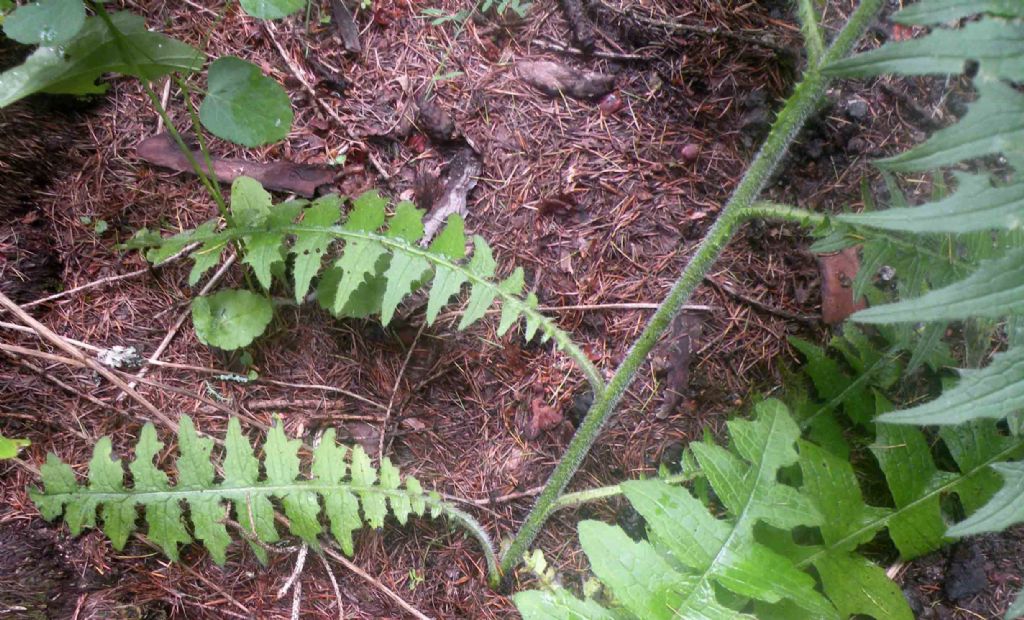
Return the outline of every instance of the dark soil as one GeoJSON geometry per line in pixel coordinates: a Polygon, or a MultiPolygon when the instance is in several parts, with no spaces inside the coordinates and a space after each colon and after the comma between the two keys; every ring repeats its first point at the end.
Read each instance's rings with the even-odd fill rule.
{"type": "MultiPolygon", "coordinates": [[[[165,33],[206,48],[211,56],[235,54],[256,63],[289,88],[297,118],[284,143],[249,150],[213,141],[216,155],[265,162],[326,163],[345,153],[337,188],[350,197],[370,187],[423,204],[453,162],[449,140],[463,140],[481,153],[483,171],[469,197],[467,230],[490,240],[503,274],[520,264],[548,312],[583,345],[602,371],[614,369],[726,201],[798,72],[800,36],[787,2],[651,1],[651,14],[727,35],[672,32],[622,17],[626,2],[583,3],[597,24],[595,56],[557,53],[555,47],[571,44],[571,29],[557,0],[539,0],[525,19],[469,21],[462,32],[421,19],[422,8],[463,9],[465,2],[397,0],[357,14],[362,53],[348,54],[328,23],[331,3],[316,3],[309,27],[296,17],[268,27],[215,0],[126,3],[165,33]],[[549,97],[517,79],[515,62],[545,60],[615,76],[615,91],[598,101],[549,97]],[[441,65],[458,76],[434,83],[432,100],[455,129],[423,132],[411,112],[441,65]],[[312,101],[301,81],[313,84],[318,101],[312,101]]],[[[387,456],[427,485],[461,499],[496,539],[515,532],[586,407],[585,382],[566,357],[550,346],[497,336],[491,320],[459,333],[454,312],[418,336],[423,314],[411,303],[387,330],[372,321],[336,321],[313,307],[285,309],[249,353],[263,381],[244,386],[212,377],[238,363],[198,343],[188,323],[175,329],[193,294],[183,263],[148,272],[142,257],[116,247],[141,226],[173,231],[196,226],[217,212],[195,178],[150,167],[134,157],[135,146],[161,129],[137,82],[115,79],[106,97],[45,107],[37,98],[0,113],[0,222],[0,289],[59,334],[99,347],[132,346],[148,357],[166,340],[161,360],[179,365],[148,367],[156,384],[138,388],[165,413],[193,415],[203,433],[223,435],[226,408],[267,425],[278,414],[291,435],[309,438],[328,425],[375,454],[382,432],[387,456]],[[566,418],[528,439],[534,400],[566,418]],[[39,298],[138,270],[141,274],[34,306],[39,298]],[[387,424],[380,411],[393,403],[387,424]]],[[[804,234],[789,225],[750,225],[722,257],[692,302],[712,307],[687,350],[691,368],[682,385],[672,386],[663,360],[682,359],[670,342],[660,347],[573,482],[573,490],[618,482],[676,464],[682,445],[722,426],[730,413],[760,389],[778,385],[779,370],[798,361],[785,342],[790,333],[821,341],[819,275],[804,234]]],[[[0,467],[0,589],[22,590],[16,600],[0,592],[0,603],[57,618],[289,618],[292,598],[275,595],[294,568],[294,553],[274,555],[266,569],[239,543],[222,569],[195,545],[183,549],[183,562],[171,564],[138,539],[117,554],[97,531],[66,539],[62,529],[42,524],[25,493],[37,476],[26,467],[0,467]]],[[[378,587],[383,585],[434,618],[514,618],[511,601],[488,590],[476,543],[441,522],[423,519],[358,534],[355,559],[376,585],[335,563],[332,576],[312,555],[301,576],[303,618],[337,618],[336,577],[346,618],[407,617],[378,587]]],[[[807,129],[769,191],[773,198],[828,212],[860,206],[860,178],[879,187],[867,160],[892,152],[953,115],[958,99],[885,80],[839,87],[807,129]]],[[[146,412],[92,373],[38,358],[0,354],[0,432],[33,440],[23,459],[37,467],[51,450],[70,463],[84,465],[98,436],[110,436],[117,453],[129,456],[146,412]]],[[[951,570],[943,553],[911,563],[901,578],[922,609],[947,609],[952,617],[991,617],[1019,583],[1020,531],[976,542],[988,586],[972,595],[981,574],[971,552],[951,570]],[[947,574],[965,575],[947,591],[947,574]]],[[[569,580],[579,580],[587,565],[575,542],[575,523],[582,515],[618,522],[641,534],[636,516],[614,501],[556,514],[536,543],[569,580]]],[[[2,342],[46,350],[34,336],[3,329],[2,342]]],[[[179,129],[189,130],[185,108],[172,87],[169,108],[179,129]]],[[[238,269],[228,272],[220,285],[239,284],[238,269]]],[[[838,10],[826,25],[842,23],[838,10]]]]}

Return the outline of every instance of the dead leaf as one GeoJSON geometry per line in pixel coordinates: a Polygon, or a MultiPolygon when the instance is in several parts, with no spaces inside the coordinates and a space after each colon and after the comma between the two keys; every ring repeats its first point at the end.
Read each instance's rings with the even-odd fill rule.
{"type": "MultiPolygon", "coordinates": [[[[222,183],[229,184],[240,176],[247,176],[257,180],[266,188],[270,190],[295,193],[307,197],[314,197],[319,188],[333,183],[337,171],[326,166],[319,166],[280,161],[266,164],[240,160],[211,157],[212,169],[215,177],[222,183]]],[[[192,166],[173,140],[166,132],[143,140],[137,147],[137,155],[146,162],[180,172],[194,173],[192,166]]],[[[193,150],[193,156],[199,161],[203,161],[202,153],[193,150]]]]}
{"type": "Polygon", "coordinates": [[[551,61],[522,61],[517,64],[517,69],[521,78],[532,86],[551,96],[559,96],[563,94],[580,99],[598,99],[611,91],[615,85],[615,76],[587,71],[579,71],[551,61]]]}
{"type": "Polygon", "coordinates": [[[361,45],[359,39],[359,30],[355,22],[351,11],[347,5],[345,0],[333,0],[331,4],[334,27],[342,41],[346,51],[353,53],[357,53],[361,51],[361,45]]]}
{"type": "Polygon", "coordinates": [[[424,236],[421,243],[426,245],[447,221],[450,215],[458,214],[464,218],[468,215],[467,200],[468,195],[476,185],[482,169],[482,162],[479,152],[467,143],[463,146],[458,148],[442,172],[443,189],[435,200],[424,221],[424,236]]]}
{"type": "Polygon", "coordinates": [[[831,253],[818,255],[817,260],[822,280],[822,321],[829,326],[841,323],[854,312],[866,307],[866,302],[863,297],[855,301],[853,297],[852,283],[860,268],[859,255],[859,245],[831,253]]]}
{"type": "Polygon", "coordinates": [[[532,414],[530,419],[527,423],[523,433],[524,437],[529,440],[537,439],[541,432],[555,428],[563,421],[563,417],[561,413],[557,408],[547,405],[542,397],[532,399],[530,408],[532,414]]]}
{"type": "Polygon", "coordinates": [[[664,403],[655,416],[659,419],[664,419],[676,411],[682,402],[689,387],[691,356],[697,349],[697,344],[702,333],[705,313],[700,311],[683,311],[675,317],[667,350],[667,372],[664,403]]]}

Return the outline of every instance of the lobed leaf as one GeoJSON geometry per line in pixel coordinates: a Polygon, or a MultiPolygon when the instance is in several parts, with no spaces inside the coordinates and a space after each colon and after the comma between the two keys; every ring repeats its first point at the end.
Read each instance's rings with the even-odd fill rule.
{"type": "Polygon", "coordinates": [[[382,464],[380,482],[364,451],[358,447],[352,450],[336,445],[334,431],[326,431],[315,453],[310,478],[303,477],[298,452],[301,441],[288,438],[279,423],[270,429],[263,447],[265,479],[260,480],[260,464],[236,419],[230,419],[226,436],[223,480],[217,482],[212,454],[213,440],[199,435],[190,417],[182,416],[178,435],[177,484],[171,485],[166,474],[153,463],[163,448],[151,423],[143,426],[130,468],[133,484],[125,487],[122,463],[111,458],[111,441],[104,437],[96,444],[89,468],[88,484],[80,487],[72,470],[51,453],[41,470],[43,490],[31,489],[30,495],[44,517],[51,520],[62,514],[74,534],[95,525],[98,510],[104,530],[116,549],[121,549],[134,529],[139,505],[145,514],[148,538],[160,546],[168,557],[177,560],[179,545],[191,542],[181,503],[186,504],[193,532],[218,564],[224,564],[231,539],[224,522],[232,513],[262,562],[267,555],[260,545],[278,541],[272,498],[281,500],[293,534],[315,547],[322,529],[320,521],[321,499],[333,533],[347,555],[352,553],[351,532],[367,523],[379,528],[388,513],[387,502],[403,524],[410,514],[423,515],[428,505],[437,513],[449,511],[433,495],[425,494],[419,482],[411,478],[403,484],[397,469],[388,461],[382,464]],[[351,454],[351,470],[344,459],[351,454]],[[360,518],[360,505],[366,518],[360,518]]]}
{"type": "Polygon", "coordinates": [[[948,388],[936,399],[910,408],[885,414],[878,419],[888,424],[949,425],[960,424],[970,420],[987,419],[1002,419],[1024,408],[1024,348],[1014,347],[1005,352],[996,353],[989,365],[981,369],[959,369],[960,380],[954,387],[948,388]]]}
{"type": "Polygon", "coordinates": [[[963,72],[967,61],[978,61],[983,75],[993,78],[1019,80],[1024,76],[1024,25],[1011,21],[989,19],[969,23],[958,29],[936,29],[926,36],[909,40],[889,43],[879,48],[838,61],[825,69],[829,74],[851,77],[868,77],[886,73],[899,73],[904,75],[957,74],[963,72]]]}
{"type": "Polygon", "coordinates": [[[1024,224],[1024,184],[1019,183],[1007,186],[994,186],[989,178],[983,175],[954,173],[958,183],[958,190],[948,198],[916,207],[892,209],[837,216],[839,220],[849,224],[916,233],[933,233],[938,232],[959,233],[995,229],[1017,230],[1024,224]]]}
{"type": "Polygon", "coordinates": [[[1000,259],[985,261],[969,276],[948,286],[930,292],[920,297],[866,309],[853,314],[852,320],[865,323],[884,323],[958,320],[973,317],[999,318],[1024,311],[1024,248],[1015,248],[1000,259]]]}
{"type": "MultiPolygon", "coordinates": [[[[281,278],[286,256],[293,256],[294,299],[302,301],[317,275],[316,294],[318,304],[340,317],[363,317],[379,314],[383,322],[389,322],[401,301],[414,291],[430,285],[426,320],[433,323],[441,310],[467,284],[471,293],[458,329],[464,329],[484,316],[498,298],[502,302],[501,315],[497,328],[502,336],[523,316],[525,320],[524,336],[530,340],[539,331],[543,342],[551,338],[579,364],[596,390],[604,389],[603,377],[570,337],[537,310],[538,300],[532,292],[523,297],[526,273],[516,268],[505,280],[495,281],[497,264],[486,241],[475,236],[473,257],[462,264],[467,249],[462,219],[452,215],[443,230],[426,249],[418,245],[424,233],[422,213],[410,203],[398,204],[392,217],[386,217],[386,201],[375,191],[366,192],[353,201],[353,208],[341,224],[340,199],[336,196],[323,197],[308,206],[300,200],[272,206],[267,195],[253,179],[236,179],[232,192],[232,222],[219,231],[215,220],[165,239],[148,230],[139,231],[126,246],[146,250],[147,260],[165,260],[194,242],[201,245],[194,270],[194,282],[215,263],[220,249],[229,243],[240,243],[244,249],[243,263],[250,265],[263,288],[270,290],[275,274],[281,278]],[[321,258],[333,251],[340,254],[324,271],[321,258]],[[340,251],[331,248],[339,240],[340,251]]],[[[271,302],[265,296],[234,296],[198,298],[192,304],[197,333],[205,343],[227,349],[247,345],[269,325],[271,302]]]]}

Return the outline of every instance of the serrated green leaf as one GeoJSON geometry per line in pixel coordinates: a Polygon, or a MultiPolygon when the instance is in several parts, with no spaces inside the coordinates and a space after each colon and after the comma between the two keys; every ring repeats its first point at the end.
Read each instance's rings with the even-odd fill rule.
{"type": "MultiPolygon", "coordinates": [[[[225,439],[224,488],[251,488],[256,485],[259,477],[259,462],[253,454],[252,446],[242,433],[238,419],[230,418],[228,425],[228,431],[225,439]]],[[[250,492],[234,500],[234,504],[238,522],[247,533],[250,539],[256,538],[270,544],[280,539],[274,523],[274,509],[267,496],[250,492]]],[[[261,546],[250,540],[250,547],[264,566],[268,561],[267,553],[261,546]]]]}
{"type": "MultiPolygon", "coordinates": [[[[322,305],[337,315],[342,313],[352,298],[353,293],[359,290],[367,281],[367,276],[373,276],[377,271],[378,261],[387,254],[387,250],[377,242],[365,239],[348,239],[341,257],[334,264],[334,268],[338,270],[335,274],[335,285],[317,293],[322,305]]],[[[343,226],[346,231],[375,233],[385,222],[385,202],[376,191],[371,190],[363,194],[354,201],[354,206],[343,226]]]]}
{"type": "MultiPolygon", "coordinates": [[[[124,490],[124,472],[120,459],[113,459],[111,445],[109,438],[103,438],[96,444],[89,468],[89,489],[98,492],[118,493],[124,490]]],[[[134,504],[122,501],[103,503],[101,510],[104,524],[103,531],[110,538],[115,549],[122,550],[128,536],[134,528],[135,513],[134,504]]],[[[94,514],[89,514],[84,523],[90,526],[94,525],[94,514]]]]}
{"type": "Polygon", "coordinates": [[[283,266],[285,259],[285,252],[283,246],[285,239],[285,233],[281,230],[295,220],[305,205],[305,201],[290,201],[274,206],[270,211],[266,219],[267,231],[254,234],[243,239],[245,249],[242,262],[251,266],[257,278],[264,289],[269,289],[272,283],[272,277],[274,270],[283,266]]]}
{"type": "Polygon", "coordinates": [[[381,323],[385,326],[389,324],[398,305],[404,297],[414,290],[430,267],[430,263],[426,259],[419,256],[398,251],[393,254],[388,268],[385,274],[386,286],[385,291],[381,304],[381,323]]]}
{"type": "Polygon", "coordinates": [[[839,215],[837,219],[850,224],[917,233],[947,232],[956,233],[994,229],[1016,230],[1024,224],[1024,184],[995,187],[986,175],[955,173],[958,183],[957,191],[945,199],[910,208],[897,208],[880,211],[839,215]]]}
{"type": "MultiPolygon", "coordinates": [[[[990,79],[980,79],[975,82],[979,98],[968,106],[968,112],[956,125],[937,131],[924,143],[899,155],[875,162],[881,167],[898,172],[909,172],[929,170],[942,166],[955,164],[962,160],[993,154],[1002,154],[1010,158],[1019,157],[1024,148],[1024,117],[1019,113],[1024,107],[1024,96],[1005,83],[990,79]]],[[[1024,37],[1018,43],[1024,46],[1024,37]]]]}
{"type": "Polygon", "coordinates": [[[650,541],[657,549],[664,549],[679,563],[697,572],[697,588],[705,588],[714,580],[736,594],[774,603],[786,596],[804,608],[825,616],[835,615],[831,605],[816,592],[813,578],[797,570],[790,561],[751,539],[748,534],[751,524],[741,521],[747,516],[741,515],[732,523],[717,519],[685,489],[671,486],[656,480],[626,482],[621,485],[626,496],[648,524],[650,541]]]}
{"type": "MultiPolygon", "coordinates": [[[[687,599],[680,593],[697,580],[681,576],[646,542],[634,542],[619,528],[595,521],[582,521],[578,527],[580,542],[590,561],[594,573],[614,592],[618,602],[636,617],[653,620],[675,618],[675,610],[682,608],[687,599]]],[[[717,604],[709,587],[702,594],[709,606],[717,604]]]]}
{"type": "Polygon", "coordinates": [[[122,41],[132,55],[132,59],[125,59],[118,42],[102,20],[97,17],[88,17],[82,27],[69,43],[60,47],[40,46],[21,64],[0,74],[0,109],[35,92],[81,95],[103,93],[108,86],[95,84],[98,78],[107,73],[132,74],[149,82],[175,71],[190,72],[201,69],[205,55],[190,46],[147,29],[143,18],[126,12],[118,12],[109,15],[114,27],[124,36],[122,41]]]}
{"type": "Polygon", "coordinates": [[[192,302],[192,316],[197,337],[205,344],[228,350],[237,349],[246,346],[265,331],[273,316],[273,307],[269,298],[244,290],[224,290],[209,296],[196,297],[192,302]]]}
{"type": "Polygon", "coordinates": [[[215,240],[204,243],[202,247],[191,254],[194,263],[189,275],[188,280],[189,286],[196,286],[204,274],[219,263],[226,241],[220,240],[215,240]]]}
{"type": "Polygon", "coordinates": [[[1024,312],[1024,248],[1017,248],[1001,259],[983,262],[972,274],[956,283],[930,292],[918,298],[874,307],[855,313],[851,320],[866,323],[885,323],[959,320],[970,317],[998,318],[1013,314],[1024,312]]]}
{"type": "Polygon", "coordinates": [[[425,494],[417,480],[410,478],[403,490],[397,469],[385,459],[379,486],[374,484],[377,474],[361,447],[353,451],[353,467],[349,470],[344,461],[346,450],[334,444],[335,433],[329,430],[315,452],[311,480],[301,476],[298,454],[300,440],[287,438],[279,422],[269,430],[264,446],[266,480],[260,480],[260,465],[237,420],[229,420],[225,443],[224,480],[219,485],[214,481],[213,441],[199,436],[190,417],[181,418],[179,435],[178,484],[171,486],[166,475],[152,463],[163,447],[151,424],[143,427],[131,468],[135,484],[125,488],[120,463],[110,459],[110,440],[104,437],[96,445],[86,488],[78,485],[72,470],[53,455],[41,469],[44,491],[29,491],[44,517],[57,517],[63,509],[68,525],[76,535],[83,527],[94,527],[97,509],[103,520],[103,528],[117,545],[122,545],[133,528],[137,505],[144,506],[149,538],[163,548],[168,557],[177,558],[177,544],[190,542],[179,501],[187,502],[196,537],[220,563],[230,542],[225,525],[227,501],[234,505],[237,520],[261,562],[268,558],[261,545],[278,541],[272,498],[280,498],[292,532],[314,547],[318,544],[320,500],[321,496],[341,545],[351,554],[351,531],[363,525],[355,492],[362,498],[367,523],[382,525],[389,500],[396,515],[405,520],[411,511],[421,515],[429,503],[432,513],[449,514],[468,525],[471,532],[486,544],[490,542],[471,518],[445,506],[436,493],[425,494]],[[350,481],[345,479],[347,470],[352,473],[350,481]]]}
{"type": "Polygon", "coordinates": [[[1024,5],[1018,0],[923,0],[907,7],[895,14],[892,18],[894,22],[906,24],[930,25],[950,22],[968,16],[984,13],[1006,17],[1024,17],[1024,5]]]}
{"type": "MultiPolygon", "coordinates": [[[[521,267],[517,267],[509,277],[502,281],[499,285],[499,290],[511,295],[518,296],[520,295],[525,284],[524,272],[521,267]]],[[[502,305],[500,322],[496,333],[499,337],[504,335],[511,327],[519,317],[519,310],[517,306],[507,302],[502,305]]]]}
{"type": "Polygon", "coordinates": [[[307,0],[240,0],[240,4],[245,12],[254,17],[267,20],[280,19],[288,16],[305,6],[307,0]]]}
{"type": "Polygon", "coordinates": [[[383,527],[385,517],[387,513],[386,509],[385,498],[378,493],[374,493],[369,490],[373,487],[377,475],[367,454],[361,446],[357,445],[352,449],[351,474],[352,483],[362,502],[363,512],[367,522],[374,528],[379,528],[383,527]]]}
{"type": "Polygon", "coordinates": [[[1006,462],[993,464],[991,468],[1003,477],[1004,482],[1002,487],[990,501],[965,520],[960,522],[949,528],[948,535],[957,537],[973,535],[984,532],[1001,531],[1024,520],[1024,462],[1006,462]]]}
{"type": "Polygon", "coordinates": [[[826,68],[827,73],[849,77],[868,77],[885,73],[899,73],[905,75],[956,74],[963,72],[967,60],[979,61],[979,71],[988,77],[1003,79],[1020,80],[1024,75],[1024,25],[1011,21],[989,19],[969,23],[958,29],[936,29],[926,36],[910,40],[889,43],[878,49],[862,53],[839,61],[826,68]]]}
{"type": "MultiPolygon", "coordinates": [[[[359,504],[355,495],[346,488],[337,493],[326,495],[324,503],[325,512],[329,519],[332,536],[336,539],[345,554],[351,556],[354,551],[352,532],[363,526],[359,514],[359,504]]],[[[346,476],[348,467],[344,459],[347,449],[343,446],[338,446],[335,441],[335,430],[327,429],[315,451],[312,473],[317,480],[330,484],[336,484],[346,476]]]]}
{"type": "MultiPolygon", "coordinates": [[[[426,317],[428,325],[433,325],[440,311],[461,288],[468,280],[463,273],[443,265],[437,265],[427,304],[426,317]]],[[[454,213],[449,219],[445,228],[434,240],[430,246],[430,250],[454,261],[465,257],[465,237],[463,219],[454,213]]]]}
{"type": "Polygon", "coordinates": [[[559,588],[551,591],[530,590],[516,593],[513,597],[516,607],[524,620],[617,620],[620,616],[602,607],[593,600],[580,600],[564,589],[559,588]]]}
{"type": "Polygon", "coordinates": [[[838,609],[841,617],[846,618],[864,615],[895,620],[913,620],[914,615],[898,585],[888,578],[884,570],[865,558],[849,554],[831,553],[815,561],[815,567],[821,577],[825,592],[838,609]]]}
{"type": "Polygon", "coordinates": [[[990,468],[984,467],[993,454],[1002,452],[1010,447],[1010,439],[999,432],[995,422],[988,420],[976,420],[957,426],[946,426],[940,429],[939,434],[957,465],[958,469],[965,472],[976,471],[958,482],[955,489],[964,510],[967,514],[973,514],[992,498],[1002,486],[1002,479],[990,468]]]}
{"type": "Polygon", "coordinates": [[[219,137],[249,147],[259,146],[280,140],[286,137],[291,127],[293,113],[287,93],[276,81],[263,75],[258,67],[237,57],[225,56],[213,61],[208,71],[208,92],[200,107],[200,121],[210,132],[219,137]]]}
{"type": "Polygon", "coordinates": [[[800,525],[818,525],[822,517],[808,499],[791,487],[775,483],[778,469],[797,463],[798,457],[794,444],[801,434],[781,401],[767,400],[758,404],[755,410],[757,417],[755,421],[731,420],[728,425],[734,448],[750,465],[743,462],[731,453],[715,445],[700,443],[692,445],[692,449],[708,479],[727,508],[751,527],[758,519],[780,528],[791,529],[800,525]]]}
{"type": "MultiPolygon", "coordinates": [[[[487,287],[473,285],[469,300],[463,312],[463,316],[458,326],[458,330],[463,330],[471,324],[483,317],[495,298],[495,292],[487,287]]],[[[473,236],[474,252],[467,267],[468,271],[481,278],[487,279],[492,278],[497,267],[490,248],[482,237],[473,236]]]]}
{"type": "Polygon", "coordinates": [[[800,440],[800,466],[802,474],[802,490],[811,498],[823,517],[819,527],[825,544],[833,545],[843,541],[841,552],[854,551],[858,545],[868,542],[882,526],[871,527],[892,511],[883,508],[866,505],[860,490],[855,473],[849,462],[811,443],[800,440]],[[857,537],[849,538],[854,533],[857,537]]]}
{"type": "MultiPolygon", "coordinates": [[[[288,439],[279,420],[269,431],[264,447],[264,463],[268,485],[283,487],[292,486],[299,475],[300,463],[298,452],[301,442],[297,439],[288,439]]],[[[321,531],[319,520],[319,505],[315,493],[308,491],[290,490],[275,493],[282,501],[287,516],[290,521],[290,531],[314,547],[318,547],[317,537],[321,531]]]]}
{"type": "Polygon", "coordinates": [[[870,448],[884,474],[897,509],[889,522],[889,532],[902,557],[908,559],[921,555],[941,546],[945,540],[945,525],[941,512],[939,495],[932,495],[925,502],[920,499],[951,480],[951,474],[939,471],[934,464],[927,441],[920,431],[910,427],[878,424],[875,443],[870,448]]]}
{"type": "Polygon", "coordinates": [[[256,227],[262,225],[267,219],[270,213],[272,202],[271,196],[257,180],[244,176],[240,176],[233,181],[231,189],[230,209],[235,225],[242,227],[256,227]]]}
{"type": "Polygon", "coordinates": [[[974,419],[1000,419],[1024,408],[1024,348],[1016,347],[994,355],[990,364],[983,369],[959,369],[960,379],[954,387],[946,389],[938,398],[917,406],[883,415],[878,420],[890,424],[932,424],[947,425],[958,424],[974,419]]]}
{"type": "Polygon", "coordinates": [[[52,45],[64,43],[72,39],[82,28],[85,22],[86,15],[84,6],[81,0],[40,0],[19,7],[3,18],[3,29],[7,37],[24,44],[33,45],[52,45]]]}
{"type": "MultiPolygon", "coordinates": [[[[302,303],[309,289],[310,283],[315,275],[320,271],[324,254],[334,238],[333,235],[324,232],[304,231],[295,234],[295,240],[291,253],[295,256],[294,269],[295,290],[294,295],[297,303],[302,303]]],[[[310,227],[325,227],[334,225],[340,218],[340,199],[335,194],[318,199],[303,212],[302,225],[310,227]]]]}
{"type": "MultiPolygon", "coordinates": [[[[192,490],[208,489],[213,486],[215,471],[210,459],[214,443],[212,439],[199,436],[192,420],[189,416],[183,415],[179,422],[178,442],[180,455],[177,461],[178,477],[178,488],[192,490]]],[[[218,565],[223,565],[226,559],[226,550],[231,540],[223,521],[226,516],[226,512],[219,498],[215,496],[189,498],[190,515],[196,538],[202,541],[218,565]]]]}

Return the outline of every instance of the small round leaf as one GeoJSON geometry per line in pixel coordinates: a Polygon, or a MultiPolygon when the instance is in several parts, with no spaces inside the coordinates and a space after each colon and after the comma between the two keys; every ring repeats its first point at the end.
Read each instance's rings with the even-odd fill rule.
{"type": "Polygon", "coordinates": [[[237,349],[246,346],[265,331],[273,316],[273,305],[267,297],[244,290],[224,290],[209,296],[196,297],[192,303],[192,317],[196,333],[200,341],[207,345],[227,350],[237,349]]]}
{"type": "Polygon", "coordinates": [[[40,0],[18,8],[3,20],[3,29],[7,36],[23,44],[37,44],[47,46],[63,43],[73,38],[81,29],[85,22],[86,14],[82,0],[40,0]]]}
{"type": "Polygon", "coordinates": [[[263,75],[259,68],[252,64],[235,57],[230,56],[217,59],[210,67],[208,74],[208,93],[200,108],[200,120],[209,131],[219,137],[244,146],[254,147],[284,139],[291,128],[293,114],[288,96],[283,87],[274,80],[263,75]]]}
{"type": "Polygon", "coordinates": [[[278,19],[283,18],[295,12],[306,5],[306,0],[240,0],[240,4],[245,12],[250,15],[262,19],[278,19]]]}

